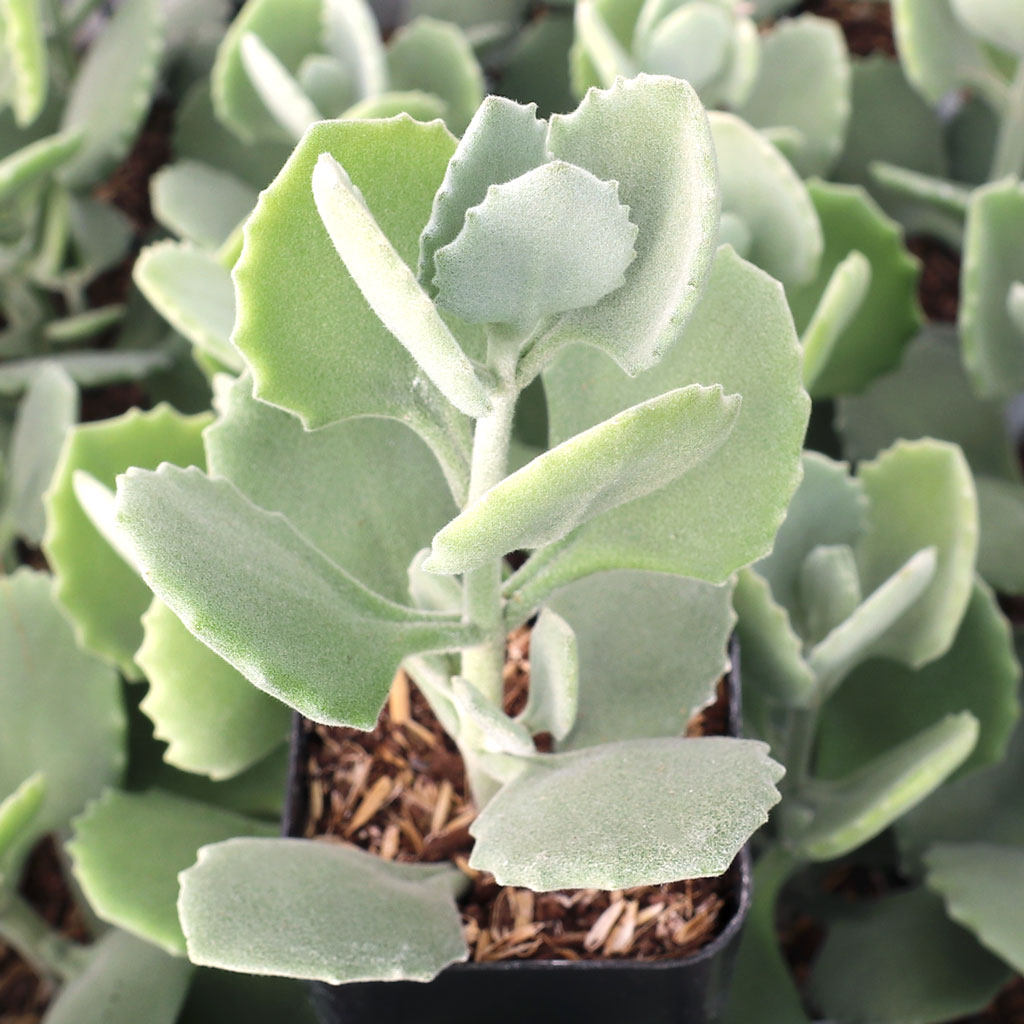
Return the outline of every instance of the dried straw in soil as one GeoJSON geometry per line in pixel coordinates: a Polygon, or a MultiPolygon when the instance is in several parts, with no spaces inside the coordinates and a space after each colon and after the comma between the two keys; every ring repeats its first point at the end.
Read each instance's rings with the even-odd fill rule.
{"type": "MultiPolygon", "coordinates": [[[[731,910],[734,875],[612,892],[586,889],[541,893],[497,885],[490,875],[472,870],[467,863],[472,844],[469,828],[476,812],[467,796],[462,759],[434,717],[423,697],[400,671],[394,683],[388,705],[372,734],[308,723],[308,811],[305,836],[351,842],[386,859],[407,862],[452,860],[472,881],[462,909],[465,937],[476,962],[523,958],[575,960],[600,956],[655,960],[681,956],[697,950],[714,937],[731,910]]],[[[528,630],[523,628],[510,636],[505,672],[505,709],[514,715],[524,706],[528,688],[528,630]]],[[[728,713],[723,686],[718,701],[692,721],[689,734],[724,733],[728,713]]],[[[551,738],[539,737],[542,750],[551,738]]]]}

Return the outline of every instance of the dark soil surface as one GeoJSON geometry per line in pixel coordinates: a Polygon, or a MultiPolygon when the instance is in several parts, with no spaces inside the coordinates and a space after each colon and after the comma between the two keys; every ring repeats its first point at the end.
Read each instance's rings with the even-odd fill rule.
{"type": "Polygon", "coordinates": [[[837,21],[844,32],[849,49],[852,53],[862,56],[878,52],[894,56],[896,52],[893,36],[890,10],[888,5],[867,0],[809,0],[800,10],[837,21]]]}
{"type": "Polygon", "coordinates": [[[919,288],[919,297],[926,316],[933,321],[956,322],[959,300],[960,256],[940,241],[916,235],[908,240],[908,249],[922,261],[922,272],[919,288]]]}

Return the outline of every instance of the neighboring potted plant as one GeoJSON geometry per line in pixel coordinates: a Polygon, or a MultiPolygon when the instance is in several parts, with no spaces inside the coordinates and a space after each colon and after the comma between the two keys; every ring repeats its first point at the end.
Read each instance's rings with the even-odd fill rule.
{"type": "MultiPolygon", "coordinates": [[[[218,421],[205,435],[209,476],[197,469],[132,470],[118,482],[116,533],[126,554],[175,617],[250,682],[316,721],[372,729],[398,666],[404,664],[463,756],[478,811],[471,865],[508,884],[540,889],[651,884],[724,872],[775,801],[778,772],[762,744],[728,737],[680,738],[687,711],[708,703],[725,663],[731,573],[767,552],[799,475],[799,450],[808,411],[796,338],[780,286],[726,248],[716,251],[718,198],[708,120],[689,85],[672,79],[644,75],[589,94],[575,113],[542,122],[531,108],[493,97],[482,105],[459,145],[438,121],[323,122],[311,128],[250,219],[235,276],[239,315],[233,339],[251,371],[220,393],[218,421]],[[675,673],[652,680],[641,706],[601,673],[591,645],[612,599],[625,636],[659,601],[695,624],[695,634],[672,645],[675,673]],[[542,373],[553,447],[508,474],[516,397],[542,373]],[[532,637],[533,690],[525,713],[512,719],[500,707],[506,632],[538,614],[532,637]],[[517,572],[503,571],[506,553],[533,551],[517,572]],[[555,752],[539,753],[532,737],[551,732],[555,752]]],[[[467,955],[454,899],[465,878],[455,867],[394,864],[349,846],[285,839],[236,839],[206,847],[182,879],[180,914],[191,959],[229,969],[340,982],[430,977],[467,955]]],[[[639,649],[620,662],[648,666],[648,652],[639,649]]]]}

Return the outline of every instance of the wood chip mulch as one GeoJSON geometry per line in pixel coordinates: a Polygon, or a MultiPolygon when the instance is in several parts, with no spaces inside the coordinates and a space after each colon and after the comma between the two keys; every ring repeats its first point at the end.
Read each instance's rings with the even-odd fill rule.
{"type": "MultiPolygon", "coordinates": [[[[535,958],[572,960],[596,957],[627,957],[640,960],[658,960],[682,956],[698,950],[715,936],[733,912],[734,875],[609,892],[590,889],[536,893],[526,889],[499,886],[490,875],[470,869],[467,861],[473,843],[468,829],[477,812],[467,796],[462,759],[414,685],[400,671],[379,724],[372,733],[305,723],[308,748],[308,811],[304,835],[311,838],[351,842],[386,859],[407,862],[453,861],[472,881],[462,909],[464,931],[474,961],[535,958]]],[[[524,705],[528,688],[528,629],[521,629],[510,637],[505,673],[505,709],[515,715],[524,705]]],[[[724,685],[717,703],[696,717],[687,734],[724,733],[728,715],[724,685]]],[[[550,737],[539,737],[538,747],[549,746],[550,737]]]]}

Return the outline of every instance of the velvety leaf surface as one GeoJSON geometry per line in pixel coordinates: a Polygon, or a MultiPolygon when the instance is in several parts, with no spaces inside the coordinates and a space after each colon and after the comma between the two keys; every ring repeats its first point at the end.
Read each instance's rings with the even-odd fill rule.
{"type": "Polygon", "coordinates": [[[0,160],[0,200],[7,201],[14,197],[22,190],[64,163],[76,152],[83,140],[83,132],[79,130],[50,135],[27,144],[0,160]]]}
{"type": "Polygon", "coordinates": [[[803,856],[813,860],[828,860],[844,855],[876,836],[945,781],[967,759],[977,740],[980,726],[972,714],[964,712],[950,715],[886,752],[852,774],[837,781],[817,781],[811,795],[815,808],[811,825],[790,837],[790,845],[803,856]]]}
{"type": "Polygon", "coordinates": [[[235,298],[229,271],[210,253],[192,246],[171,241],[162,241],[143,249],[133,267],[132,278],[151,304],[172,327],[187,338],[203,353],[236,372],[242,369],[242,358],[229,340],[235,317],[235,298]]]}
{"type": "Polygon", "coordinates": [[[682,336],[659,367],[631,380],[609,358],[592,348],[577,346],[563,353],[544,374],[552,442],[557,443],[619,411],[674,387],[717,383],[743,399],[733,432],[712,457],[663,489],[590,522],[563,543],[532,560],[511,581],[507,590],[528,605],[544,592],[599,569],[638,568],[670,572],[721,582],[737,568],[767,552],[799,479],[800,449],[807,420],[808,402],[800,382],[800,351],[780,286],[726,248],[719,253],[703,299],[682,336]]]}
{"type": "Polygon", "coordinates": [[[372,729],[403,656],[423,651],[452,650],[476,641],[476,630],[449,617],[415,612],[369,591],[304,538],[283,515],[256,507],[228,482],[165,464],[155,473],[133,469],[118,481],[118,522],[133,545],[142,572],[156,593],[196,636],[261,689],[319,722],[372,729]]]}
{"type": "Polygon", "coordinates": [[[959,317],[964,361],[976,391],[982,398],[1009,397],[1024,388],[1024,332],[1011,316],[1007,301],[1011,285],[1024,279],[1024,255],[1021,251],[1020,239],[1024,229],[1024,187],[1012,178],[979,188],[972,195],[966,220],[959,317]]]}
{"type": "Polygon", "coordinates": [[[200,432],[211,420],[207,414],[185,418],[164,404],[147,413],[133,410],[115,419],[78,426],[68,436],[46,502],[48,525],[43,547],[56,580],[55,596],[73,621],[80,644],[113,662],[130,679],[141,675],[133,656],[144,638],[140,618],[152,599],[150,591],[89,520],[74,492],[74,474],[82,470],[112,490],[116,476],[131,466],[154,467],[165,460],[183,465],[203,464],[200,432]]]}
{"type": "Polygon", "coordinates": [[[237,836],[274,836],[275,826],[155,789],[140,794],[108,790],[74,821],[74,835],[67,845],[75,877],[94,911],[103,919],[157,945],[172,955],[185,955],[185,942],[177,917],[178,873],[191,865],[200,846],[237,836]]]}
{"type": "Polygon", "coordinates": [[[977,502],[970,471],[960,449],[947,443],[924,439],[916,441],[901,441],[858,470],[868,500],[867,529],[856,551],[864,593],[869,594],[905,560],[924,547],[935,546],[939,564],[927,592],[906,612],[877,648],[877,653],[917,667],[944,654],[952,642],[971,595],[978,542],[977,502]]]}
{"type": "Polygon", "coordinates": [[[1012,0],[951,0],[951,5],[955,14],[972,34],[995,47],[1012,52],[1019,57],[1024,57],[1024,11],[1012,0]]]}
{"type": "Polygon", "coordinates": [[[92,958],[85,971],[60,990],[46,1012],[46,1024],[136,1024],[144,1019],[147,1024],[175,1024],[195,969],[187,961],[169,955],[157,947],[124,931],[113,930],[102,936],[91,948],[92,958]]]}
{"type": "Polygon", "coordinates": [[[1008,969],[980,946],[968,932],[949,921],[939,900],[921,888],[865,903],[846,919],[832,923],[809,980],[811,996],[833,1020],[914,1024],[937,1024],[982,1010],[1009,977],[1008,969]]]}
{"type": "Polygon", "coordinates": [[[1024,487],[1020,483],[976,476],[975,483],[978,495],[981,536],[978,555],[978,571],[997,591],[1007,594],[1024,594],[1024,552],[1020,542],[1024,534],[1024,487]]]}
{"type": "Polygon", "coordinates": [[[30,125],[39,115],[45,103],[48,84],[48,57],[46,45],[46,27],[41,0],[4,0],[0,5],[0,16],[3,22],[3,41],[9,68],[8,74],[13,78],[13,105],[16,123],[20,126],[30,125]]]}
{"type": "Polygon", "coordinates": [[[0,579],[0,711],[4,725],[3,756],[0,760],[0,794],[7,798],[30,776],[39,773],[45,779],[45,794],[30,821],[4,853],[0,874],[17,883],[21,861],[38,837],[63,826],[103,787],[115,781],[123,765],[125,721],[118,678],[115,671],[76,645],[71,629],[54,601],[50,577],[24,568],[0,579]]]}
{"type": "MultiPolygon", "coordinates": [[[[4,860],[8,851],[17,843],[23,841],[45,801],[47,783],[45,775],[41,771],[36,771],[24,780],[0,802],[0,863],[4,860]]],[[[5,880],[0,874],[0,884],[5,880]]]]}
{"type": "Polygon", "coordinates": [[[322,12],[323,41],[326,48],[338,62],[351,82],[356,98],[371,96],[386,90],[388,81],[386,60],[379,29],[373,10],[365,0],[324,0],[322,12]]]}
{"type": "Polygon", "coordinates": [[[459,915],[453,899],[459,876],[445,867],[395,864],[349,846],[292,839],[237,839],[202,848],[197,863],[182,874],[179,909],[188,940],[188,955],[194,963],[251,973],[321,980],[331,984],[373,980],[430,980],[447,965],[467,958],[459,915]]]}
{"type": "Polygon", "coordinates": [[[61,122],[62,131],[83,127],[86,133],[83,143],[69,163],[62,168],[59,176],[66,184],[79,187],[91,184],[107,173],[126,152],[150,105],[163,48],[163,15],[160,0],[136,0],[117,9],[83,59],[72,84],[61,122]]]}
{"type": "Polygon", "coordinates": [[[707,460],[720,448],[735,427],[741,404],[740,396],[723,394],[721,387],[692,386],[675,390],[632,407],[549,450],[483,494],[433,538],[431,555],[423,567],[431,573],[461,573],[511,551],[539,547],[567,536],[577,527],[615,508],[657,491],[707,460]]]}
{"type": "Polygon", "coordinates": [[[549,607],[542,611],[531,631],[529,651],[530,667],[530,681],[527,704],[519,719],[527,725],[532,734],[550,732],[555,740],[564,740],[575,724],[579,708],[579,685],[580,663],[577,637],[569,623],[549,607]]]}
{"type": "Polygon", "coordinates": [[[109,350],[75,351],[42,357],[31,357],[11,360],[0,365],[0,396],[9,398],[18,396],[26,389],[32,378],[44,364],[57,364],[82,388],[92,388],[125,381],[142,379],[157,371],[169,368],[172,362],[171,354],[163,347],[147,350],[109,350]]]}
{"type": "Polygon", "coordinates": [[[786,159],[763,135],[737,116],[713,111],[709,117],[718,162],[723,211],[739,216],[750,233],[750,244],[744,256],[786,285],[801,285],[815,276],[824,246],[821,224],[807,188],[786,159]]]}
{"type": "Polygon", "coordinates": [[[972,597],[949,652],[915,671],[893,661],[874,659],[855,670],[826,705],[820,719],[816,765],[821,775],[834,778],[853,771],[947,714],[968,710],[978,719],[980,732],[975,748],[959,770],[963,772],[1001,759],[1019,713],[1018,693],[1021,670],[1013,651],[1009,628],[990,589],[976,581],[972,597]]]}
{"type": "Polygon", "coordinates": [[[592,575],[558,591],[548,604],[575,630],[579,652],[579,709],[577,722],[560,749],[576,749],[616,740],[680,735],[692,713],[713,700],[717,683],[728,666],[726,647],[735,619],[731,606],[731,585],[715,586],[699,581],[659,573],[619,571],[592,575]]]}
{"type": "Polygon", "coordinates": [[[585,168],[602,180],[619,182],[619,201],[629,208],[631,220],[640,228],[636,243],[637,257],[626,271],[626,283],[593,306],[568,313],[559,321],[552,340],[582,341],[607,351],[629,374],[638,373],[654,365],[679,338],[682,329],[693,313],[714,256],[719,208],[714,150],[707,119],[696,95],[686,83],[665,77],[641,75],[632,80],[617,82],[610,90],[590,92],[574,113],[552,117],[547,142],[553,156],[585,168]]]}
{"type": "Polygon", "coordinates": [[[812,393],[815,398],[860,391],[876,377],[898,366],[904,347],[916,333],[922,321],[915,293],[920,272],[919,262],[905,250],[900,226],[890,220],[862,188],[815,181],[810,184],[810,193],[824,229],[825,249],[816,277],[803,287],[789,287],[787,292],[798,331],[804,332],[836,267],[854,250],[861,252],[871,264],[870,283],[860,308],[834,346],[827,362],[817,376],[812,393]]]}
{"type": "Polygon", "coordinates": [[[142,619],[145,635],[135,659],[149,682],[149,691],[140,706],[154,723],[154,735],[169,744],[164,759],[181,770],[203,774],[217,780],[233,777],[256,763],[286,740],[291,716],[287,707],[258,690],[236,670],[193,636],[167,606],[156,598],[142,619]]]}
{"type": "Polygon", "coordinates": [[[761,742],[720,737],[627,740],[543,758],[496,794],[469,828],[477,841],[470,858],[471,867],[492,872],[501,885],[525,886],[537,890],[586,887],[610,889],[722,874],[751,834],[767,820],[768,810],[780,799],[775,784],[783,773],[761,742]]]}
{"type": "Polygon", "coordinates": [[[744,120],[761,130],[779,127],[796,129],[802,138],[789,157],[800,176],[825,175],[841,151],[850,110],[850,68],[848,52],[841,30],[833,21],[807,14],[779,22],[772,31],[763,35],[760,71],[749,98],[737,111],[744,120]]]}
{"type": "Polygon", "coordinates": [[[252,368],[258,397],[298,413],[310,429],[356,415],[389,416],[401,419],[434,418],[443,399],[423,377],[412,358],[377,317],[338,258],[316,210],[310,185],[314,164],[325,151],[338,159],[401,260],[411,266],[416,258],[419,237],[455,143],[442,124],[423,125],[400,117],[382,122],[326,122],[312,126],[272,185],[264,192],[245,230],[245,246],[234,271],[239,313],[233,339],[252,368]]]}
{"type": "Polygon", "coordinates": [[[417,435],[400,423],[378,418],[360,418],[309,432],[296,417],[253,398],[251,380],[246,376],[233,383],[219,401],[220,416],[204,435],[210,473],[228,479],[259,508],[283,513],[296,528],[333,561],[381,596],[407,603],[409,589],[407,570],[412,558],[457,511],[434,457],[417,435]]]}
{"type": "Polygon", "coordinates": [[[975,473],[1020,480],[1020,473],[1005,421],[1002,402],[977,398],[972,392],[959,355],[955,330],[949,325],[930,323],[907,348],[899,368],[875,380],[861,395],[839,397],[837,423],[846,456],[859,461],[873,456],[899,438],[914,439],[928,436],[959,444],[975,473]]]}
{"type": "Polygon", "coordinates": [[[151,178],[150,189],[154,217],[164,226],[182,238],[210,249],[220,246],[255,206],[257,193],[249,184],[231,173],[195,160],[180,160],[161,169],[151,178]]]}
{"type": "Polygon", "coordinates": [[[241,37],[239,48],[243,66],[251,84],[266,109],[288,138],[298,140],[309,126],[324,117],[303,90],[291,72],[256,33],[247,33],[241,37]]]}

